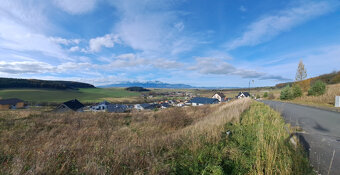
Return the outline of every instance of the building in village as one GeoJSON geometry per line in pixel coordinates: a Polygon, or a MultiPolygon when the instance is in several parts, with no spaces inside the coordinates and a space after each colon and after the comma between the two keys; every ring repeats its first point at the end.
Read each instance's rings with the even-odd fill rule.
{"type": "Polygon", "coordinates": [[[107,110],[109,105],[110,105],[110,103],[106,101],[104,101],[102,102],[97,104],[93,106],[91,106],[91,111],[106,111],[107,110]]]}
{"type": "Polygon", "coordinates": [[[26,106],[23,100],[16,98],[10,98],[8,99],[1,99],[0,102],[0,109],[14,109],[25,108],[26,106]]]}
{"type": "Polygon", "coordinates": [[[245,98],[250,97],[252,96],[247,92],[239,92],[239,94],[235,97],[239,99],[241,98],[245,98]]]}
{"type": "Polygon", "coordinates": [[[72,100],[65,102],[57,107],[54,111],[57,112],[68,112],[70,111],[83,112],[84,105],[81,103],[76,99],[72,100]]]}
{"type": "Polygon", "coordinates": [[[219,102],[221,102],[225,101],[225,96],[222,92],[218,92],[211,97],[219,100],[219,102]]]}
{"type": "Polygon", "coordinates": [[[110,104],[109,106],[108,104],[106,111],[109,112],[121,113],[126,112],[132,109],[134,107],[132,106],[131,106],[123,104],[110,104]]]}
{"type": "Polygon", "coordinates": [[[150,103],[145,103],[143,104],[138,104],[134,105],[134,108],[138,110],[152,110],[158,108],[162,107],[161,106],[160,104],[150,103]]]}
{"type": "Polygon", "coordinates": [[[191,104],[193,106],[197,106],[209,104],[215,104],[219,103],[219,100],[215,98],[198,97],[197,97],[192,98],[189,102],[188,100],[187,104],[191,104]]]}

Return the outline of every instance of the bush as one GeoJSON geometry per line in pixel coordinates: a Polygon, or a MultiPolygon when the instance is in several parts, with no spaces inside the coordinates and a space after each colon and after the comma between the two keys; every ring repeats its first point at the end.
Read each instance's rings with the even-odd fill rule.
{"type": "Polygon", "coordinates": [[[260,99],[261,98],[259,94],[257,94],[256,97],[256,99],[260,99]]]}
{"type": "Polygon", "coordinates": [[[266,91],[263,96],[265,98],[269,97],[268,96],[268,93],[266,91]]]}
{"type": "Polygon", "coordinates": [[[273,93],[271,91],[268,95],[268,99],[275,99],[275,97],[273,93]]]}
{"type": "Polygon", "coordinates": [[[292,91],[289,85],[288,85],[281,91],[280,98],[282,100],[288,100],[293,99],[293,96],[292,91]]]}
{"type": "Polygon", "coordinates": [[[315,82],[308,91],[308,95],[311,96],[316,96],[323,95],[326,91],[326,84],[319,80],[315,82]]]}
{"type": "Polygon", "coordinates": [[[302,95],[302,90],[300,86],[296,84],[294,86],[293,84],[292,90],[292,94],[294,98],[299,97],[303,96],[302,95]]]}

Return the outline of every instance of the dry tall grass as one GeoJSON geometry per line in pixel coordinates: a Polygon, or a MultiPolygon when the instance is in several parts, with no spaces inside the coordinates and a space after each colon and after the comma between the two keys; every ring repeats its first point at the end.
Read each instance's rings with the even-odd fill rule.
{"type": "Polygon", "coordinates": [[[96,113],[69,113],[65,114],[45,113],[37,111],[9,111],[0,113],[0,174],[77,174],[81,173],[92,174],[167,174],[172,171],[171,161],[175,159],[176,151],[184,147],[194,151],[201,148],[203,142],[217,143],[221,137],[221,132],[226,122],[238,119],[242,112],[250,107],[251,100],[243,99],[229,103],[198,107],[174,108],[153,112],[139,112],[124,114],[96,113]]]}
{"type": "Polygon", "coordinates": [[[293,101],[297,102],[314,104],[318,105],[329,106],[334,106],[335,100],[335,96],[340,96],[340,84],[335,84],[333,85],[327,85],[327,88],[326,93],[320,96],[305,96],[294,99],[293,101]]]}

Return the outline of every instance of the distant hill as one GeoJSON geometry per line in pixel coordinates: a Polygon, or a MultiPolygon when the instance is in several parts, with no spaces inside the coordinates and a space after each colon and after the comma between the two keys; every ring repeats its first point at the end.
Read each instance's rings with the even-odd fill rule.
{"type": "MultiPolygon", "coordinates": [[[[308,81],[309,79],[311,84],[313,84],[315,81],[320,80],[327,84],[335,84],[340,83],[340,71],[336,72],[333,72],[328,74],[324,74],[319,76],[307,79],[308,81]]],[[[277,88],[281,88],[287,86],[287,85],[291,85],[295,82],[288,82],[286,83],[281,83],[276,85],[277,88]]]]}
{"type": "Polygon", "coordinates": [[[107,85],[101,86],[99,86],[104,88],[115,87],[135,87],[152,88],[172,88],[179,89],[184,88],[182,89],[189,88],[194,88],[194,87],[189,85],[183,84],[171,84],[165,83],[158,81],[149,81],[145,82],[122,82],[120,83],[107,85]]]}
{"type": "Polygon", "coordinates": [[[85,83],[70,81],[55,81],[47,80],[27,79],[23,79],[5,78],[0,78],[0,88],[39,88],[50,89],[48,88],[55,89],[69,89],[88,88],[96,88],[93,85],[85,83]]]}

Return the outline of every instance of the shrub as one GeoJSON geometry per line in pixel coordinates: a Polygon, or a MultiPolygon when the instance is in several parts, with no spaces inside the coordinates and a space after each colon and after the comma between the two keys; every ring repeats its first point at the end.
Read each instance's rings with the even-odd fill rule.
{"type": "Polygon", "coordinates": [[[257,99],[261,98],[259,94],[257,94],[256,96],[256,100],[257,99]]]}
{"type": "Polygon", "coordinates": [[[288,85],[281,91],[280,98],[282,100],[288,100],[293,99],[293,96],[292,91],[289,85],[288,85]]]}
{"type": "Polygon", "coordinates": [[[308,95],[311,96],[316,96],[323,95],[326,91],[326,84],[319,80],[315,82],[308,91],[308,95]]]}
{"type": "Polygon", "coordinates": [[[268,99],[275,99],[275,97],[273,93],[271,91],[268,95],[268,99]]]}
{"type": "Polygon", "coordinates": [[[300,86],[296,84],[294,84],[292,88],[292,94],[294,98],[299,97],[303,96],[302,95],[302,90],[300,86]]]}
{"type": "Polygon", "coordinates": [[[269,97],[268,96],[268,92],[265,92],[263,96],[265,98],[269,97]]]}

